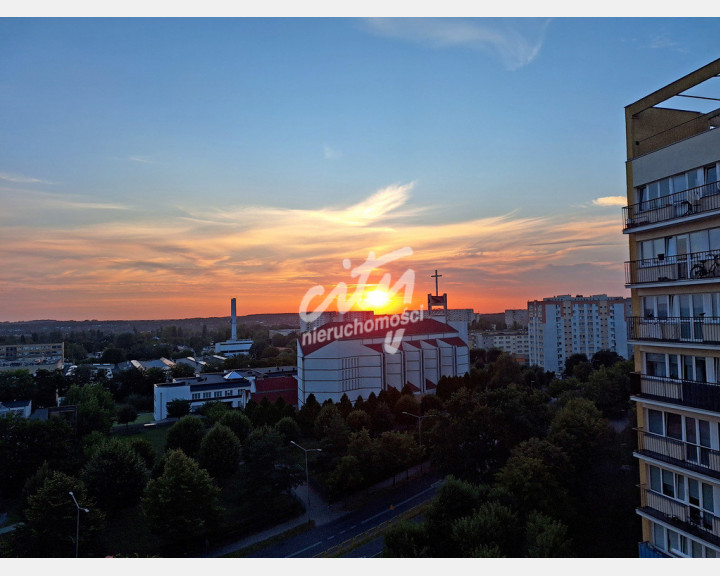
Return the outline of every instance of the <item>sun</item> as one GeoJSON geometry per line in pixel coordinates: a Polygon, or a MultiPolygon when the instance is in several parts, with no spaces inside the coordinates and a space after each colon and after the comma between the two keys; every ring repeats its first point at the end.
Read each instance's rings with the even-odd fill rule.
{"type": "Polygon", "coordinates": [[[389,305],[391,300],[390,296],[387,291],[380,288],[376,288],[364,294],[363,303],[363,308],[367,309],[371,309],[375,311],[379,310],[389,305]]]}

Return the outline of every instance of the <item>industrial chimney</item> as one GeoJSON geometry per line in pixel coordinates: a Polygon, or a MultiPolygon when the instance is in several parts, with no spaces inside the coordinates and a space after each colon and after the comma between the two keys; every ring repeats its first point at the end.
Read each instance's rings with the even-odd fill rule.
{"type": "Polygon", "coordinates": [[[236,306],[236,298],[232,298],[231,301],[231,327],[232,325],[231,340],[233,341],[237,340],[237,329],[236,306]]]}

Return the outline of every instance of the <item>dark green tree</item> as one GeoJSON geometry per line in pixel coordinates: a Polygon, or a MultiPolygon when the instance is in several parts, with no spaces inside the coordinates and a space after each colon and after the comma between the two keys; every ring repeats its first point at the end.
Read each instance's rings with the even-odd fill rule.
{"type": "Polygon", "coordinates": [[[207,471],[199,466],[197,462],[179,450],[170,450],[165,461],[163,474],[156,479],[149,481],[142,498],[142,508],[152,531],[160,535],[167,541],[179,545],[199,538],[216,526],[221,510],[218,501],[220,491],[207,471]]]}
{"type": "Polygon", "coordinates": [[[128,404],[124,404],[117,407],[116,412],[116,416],[118,424],[126,424],[126,429],[129,424],[137,419],[138,415],[137,409],[132,405],[128,404]]]}
{"type": "Polygon", "coordinates": [[[252,430],[252,424],[249,418],[240,410],[235,409],[226,412],[220,419],[220,423],[230,428],[235,434],[242,443],[252,430]]]}
{"type": "Polygon", "coordinates": [[[198,454],[205,431],[204,422],[197,416],[189,415],[183,417],[170,427],[166,439],[166,450],[180,449],[188,456],[195,458],[198,454]]]}
{"type": "Polygon", "coordinates": [[[109,439],[102,444],[82,470],[81,478],[87,487],[89,495],[95,499],[104,511],[111,513],[138,503],[148,480],[148,471],[145,463],[129,445],[116,439],[109,439]]]}
{"type": "Polygon", "coordinates": [[[230,428],[217,422],[213,427],[202,439],[199,450],[198,459],[201,466],[207,470],[216,479],[228,478],[236,472],[241,459],[241,445],[240,441],[230,428]]]}
{"type": "Polygon", "coordinates": [[[427,533],[423,524],[418,524],[407,521],[402,521],[390,525],[384,535],[383,552],[382,554],[383,558],[414,558],[427,557],[429,554],[429,545],[427,533]]]}
{"type": "Polygon", "coordinates": [[[104,514],[97,505],[87,494],[82,482],[61,472],[54,471],[49,474],[36,492],[28,496],[28,505],[24,511],[25,523],[13,532],[11,545],[14,555],[21,557],[34,557],[53,558],[74,557],[77,552],[80,557],[91,557],[100,555],[102,550],[102,533],[104,529],[104,514]],[[80,507],[90,512],[79,512],[69,492],[73,493],[80,507]],[[78,513],[80,516],[80,541],[76,542],[78,513]]]}
{"type": "Polygon", "coordinates": [[[77,425],[78,433],[82,436],[93,431],[98,431],[102,433],[108,433],[112,425],[115,413],[115,404],[111,393],[106,390],[100,385],[92,385],[88,384],[81,387],[76,385],[71,386],[62,402],[63,406],[77,405],[77,425]]]}
{"type": "Polygon", "coordinates": [[[301,432],[300,428],[295,419],[290,417],[283,417],[275,425],[275,427],[283,437],[286,443],[287,442],[300,440],[301,432]]]}
{"type": "Polygon", "coordinates": [[[182,399],[175,399],[167,403],[167,418],[181,418],[190,414],[190,401],[182,399]]]}
{"type": "Polygon", "coordinates": [[[563,558],[572,557],[572,541],[568,534],[568,527],[560,521],[539,513],[532,513],[526,522],[527,556],[531,558],[563,558]]]}
{"type": "Polygon", "coordinates": [[[371,425],[371,417],[363,410],[354,409],[347,415],[346,422],[351,431],[359,431],[363,428],[370,429],[371,425]]]}

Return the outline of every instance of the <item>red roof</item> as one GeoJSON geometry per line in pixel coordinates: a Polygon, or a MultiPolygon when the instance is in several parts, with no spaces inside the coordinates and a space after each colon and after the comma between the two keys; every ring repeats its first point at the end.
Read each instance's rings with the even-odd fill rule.
{"type": "Polygon", "coordinates": [[[286,403],[296,406],[298,402],[298,382],[293,376],[281,376],[260,379],[256,380],[255,384],[256,392],[252,394],[252,399],[259,403],[264,398],[273,403],[281,396],[286,403]]]}
{"type": "Polygon", "coordinates": [[[426,389],[431,390],[429,389],[434,389],[437,387],[434,383],[427,379],[426,380],[425,385],[426,389]]]}
{"type": "Polygon", "coordinates": [[[414,385],[410,382],[409,381],[405,384],[408,386],[415,392],[419,392],[421,391],[420,388],[414,385]]]}
{"type": "MultiPolygon", "coordinates": [[[[355,323],[352,321],[328,323],[313,330],[302,334],[299,339],[299,346],[305,356],[337,340],[356,340],[385,338],[386,334],[391,330],[394,332],[401,328],[405,330],[404,335],[409,336],[414,336],[448,334],[457,334],[456,330],[450,326],[431,318],[425,318],[420,321],[408,323],[397,327],[385,328],[366,332],[362,330],[354,331],[355,323]],[[316,340],[322,334],[322,343],[316,340]],[[352,325],[352,330],[345,328],[352,325]],[[303,339],[307,342],[304,346],[303,339]]],[[[373,320],[374,326],[377,325],[378,320],[385,316],[375,316],[373,320]]],[[[365,324],[358,320],[357,325],[365,324]]]]}
{"type": "Polygon", "coordinates": [[[462,347],[467,347],[467,345],[461,338],[457,337],[453,337],[451,338],[443,338],[442,341],[453,346],[462,347]]]}

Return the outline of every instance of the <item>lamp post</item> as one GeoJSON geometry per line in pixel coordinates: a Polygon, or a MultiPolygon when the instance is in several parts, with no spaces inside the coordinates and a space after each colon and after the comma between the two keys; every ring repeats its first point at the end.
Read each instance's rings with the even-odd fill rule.
{"type": "Polygon", "coordinates": [[[420,416],[420,415],[413,414],[408,412],[402,412],[402,415],[403,414],[414,417],[418,420],[419,436],[419,443],[422,447],[422,420],[427,417],[434,416],[434,414],[429,414],[420,416]]]}
{"type": "Polygon", "coordinates": [[[309,482],[308,456],[308,452],[322,452],[322,450],[318,448],[312,449],[307,449],[301,446],[294,441],[290,441],[290,443],[299,448],[305,453],[305,459],[306,481],[306,503],[308,522],[310,518],[309,512],[310,512],[309,482]]]}
{"type": "Polygon", "coordinates": [[[80,511],[82,510],[88,514],[90,510],[86,508],[81,508],[78,503],[72,491],[70,491],[69,494],[72,498],[75,505],[77,509],[77,517],[76,540],[76,558],[78,558],[79,546],[79,537],[80,515],[80,511]]]}

